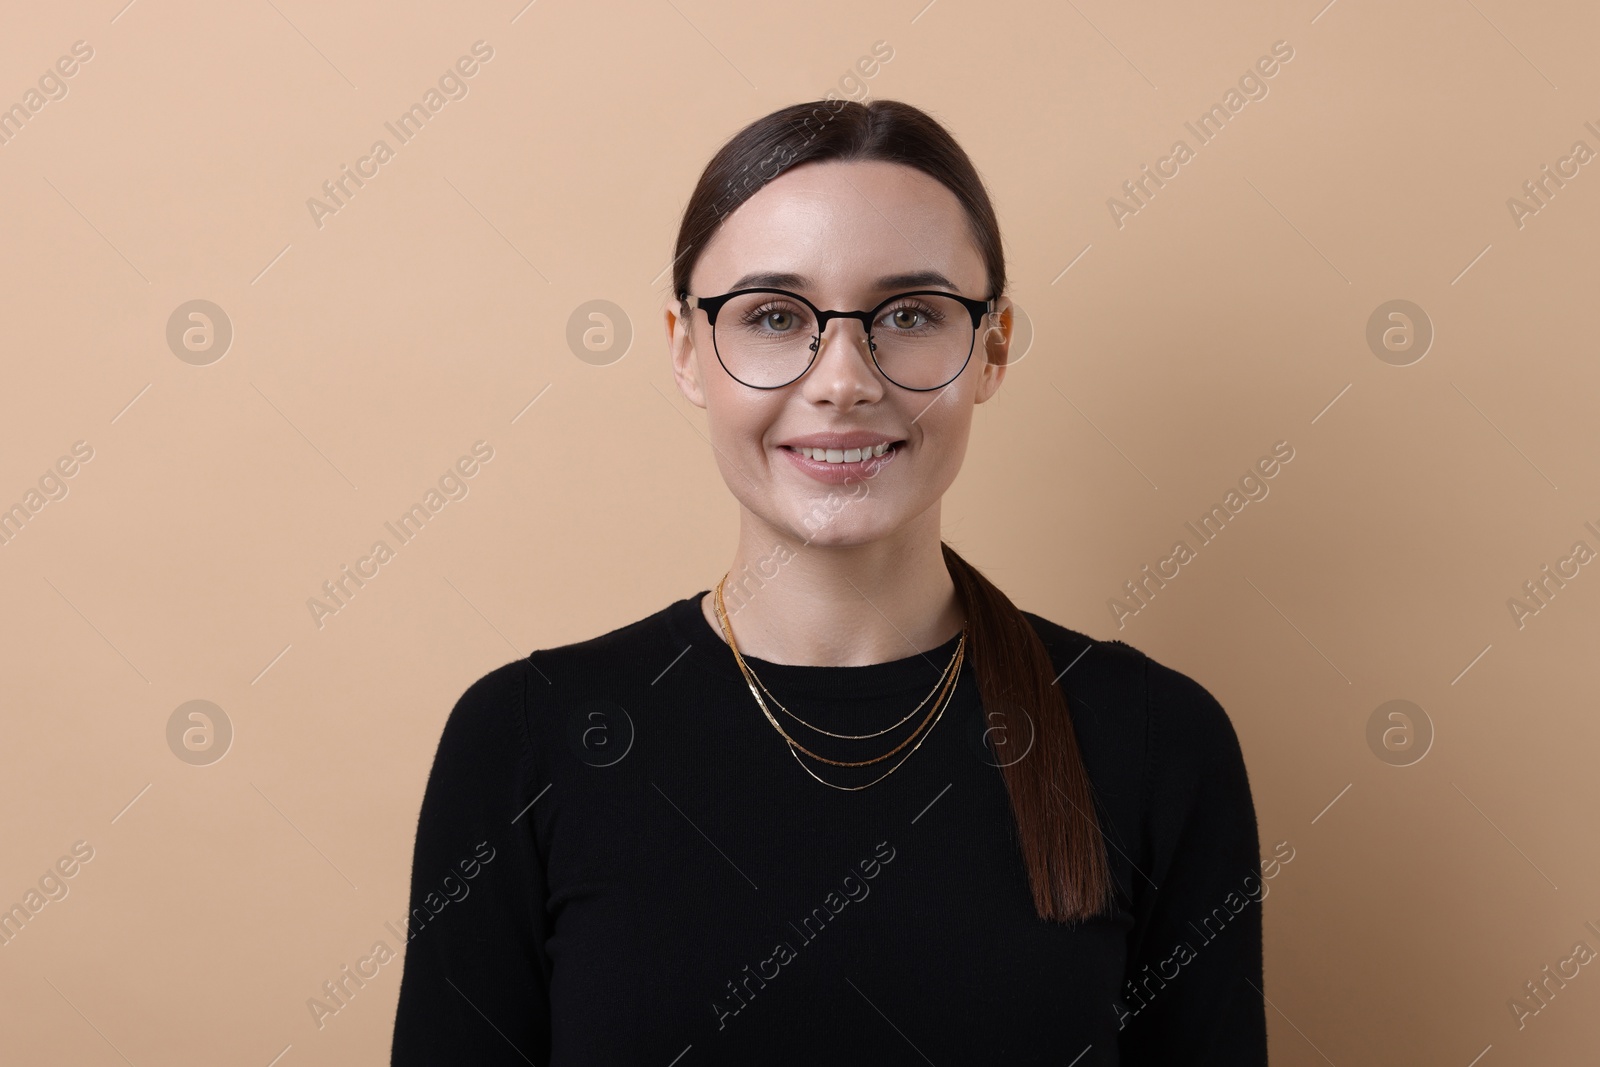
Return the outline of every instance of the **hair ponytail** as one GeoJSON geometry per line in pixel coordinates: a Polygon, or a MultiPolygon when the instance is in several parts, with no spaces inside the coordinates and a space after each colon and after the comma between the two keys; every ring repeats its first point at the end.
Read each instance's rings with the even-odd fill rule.
{"type": "MultiPolygon", "coordinates": [[[[1012,736],[1035,738],[1025,758],[1000,761],[1037,915],[1048,921],[1073,922],[1105,912],[1113,899],[1112,882],[1093,794],[1064,695],[1054,681],[1054,666],[1042,641],[1016,605],[947,544],[940,544],[968,623],[968,648],[987,718],[1012,736]],[[1022,713],[1023,722],[1010,721],[1013,709],[1022,713]]],[[[827,160],[877,160],[911,166],[941,182],[956,195],[967,215],[973,239],[985,262],[992,294],[1005,290],[1006,274],[998,223],[987,193],[968,156],[943,126],[925,112],[901,101],[880,100],[865,104],[842,99],[795,104],[759,118],[734,135],[708,162],[687,204],[676,241],[672,279],[674,295],[687,293],[693,265],[723,220],[764,185],[792,166],[827,160]]]]}
{"type": "Polygon", "coordinates": [[[988,729],[998,729],[1005,737],[1033,739],[1025,757],[1000,760],[1037,914],[1048,921],[1072,922],[1102,913],[1112,902],[1110,873],[1091,787],[1063,691],[1054,683],[1055,667],[1041,639],[1016,604],[948,544],[941,542],[943,555],[968,621],[968,658],[972,660],[988,729]]]}

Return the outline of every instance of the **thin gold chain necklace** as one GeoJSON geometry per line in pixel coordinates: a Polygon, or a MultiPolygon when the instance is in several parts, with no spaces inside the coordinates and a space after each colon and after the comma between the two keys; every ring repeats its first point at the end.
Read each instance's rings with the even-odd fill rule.
{"type": "MultiPolygon", "coordinates": [[[[941,689],[946,675],[955,661],[953,656],[952,660],[927,696],[900,720],[881,730],[859,735],[836,733],[807,722],[780,702],[767,686],[750,670],[746,672],[747,681],[752,679],[769,701],[792,719],[811,730],[835,738],[853,740],[863,740],[882,736],[903,725],[922,709],[941,689]]],[[[722,586],[719,582],[714,603],[718,613],[719,622],[726,618],[725,605],[722,596],[722,586]]],[[[731,634],[731,625],[723,623],[724,634],[731,634]]]]}
{"type": "MultiPolygon", "coordinates": [[[[881,761],[891,756],[907,743],[911,738],[884,755],[871,760],[855,763],[829,760],[801,746],[783,730],[771,716],[761,695],[765,693],[769,698],[773,695],[754,673],[742,656],[733,637],[722,596],[723,583],[719,582],[715,602],[718,618],[724,634],[754,696],[776,729],[790,742],[814,758],[841,766],[862,766],[881,761]]],[[[936,693],[942,699],[949,687],[948,683],[958,665],[964,658],[964,645],[965,631],[963,628],[962,638],[940,678],[935,684],[930,694],[921,701],[912,712],[890,727],[872,734],[858,735],[835,734],[806,722],[780,704],[780,708],[807,727],[818,732],[845,739],[865,739],[878,736],[902,724],[925,705],[936,693]]],[[[929,712],[929,718],[933,718],[933,712],[929,712]]],[[[772,703],[778,703],[774,697],[772,703]]]]}
{"type": "MultiPolygon", "coordinates": [[[[739,651],[728,620],[723,599],[723,588],[727,575],[717,585],[714,601],[717,615],[725,638],[755,700],[769,722],[785,741],[798,765],[820,783],[842,791],[858,791],[876,784],[897,770],[921,745],[952,700],[964,658],[966,630],[964,625],[953,657],[933,690],[937,693],[934,708],[907,738],[888,752],[874,759],[854,762],[833,760],[810,751],[788,734],[773,716],[762,696],[766,688],[755,675],[739,651]],[[803,752],[817,760],[837,766],[857,767],[875,764],[891,757],[911,743],[915,737],[916,743],[890,770],[864,785],[849,787],[836,785],[819,777],[799,759],[799,753],[803,752]]],[[[863,737],[877,736],[886,731],[880,731],[863,737]]],[[[916,708],[921,708],[929,699],[925,698],[916,708]]],[[[899,722],[909,720],[910,714],[899,722]]]]}

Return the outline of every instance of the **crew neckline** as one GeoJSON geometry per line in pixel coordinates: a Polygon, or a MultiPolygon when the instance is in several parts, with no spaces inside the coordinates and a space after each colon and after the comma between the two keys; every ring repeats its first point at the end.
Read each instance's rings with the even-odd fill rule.
{"type": "MultiPolygon", "coordinates": [[[[741,652],[741,656],[765,685],[782,697],[793,695],[846,703],[897,696],[924,697],[939,680],[954,653],[961,636],[960,632],[938,646],[889,661],[860,665],[806,665],[777,663],[741,652]]],[[[668,623],[679,645],[688,645],[687,654],[743,686],[746,681],[729,646],[702,613],[700,605],[709,588],[674,603],[668,610],[668,623]]],[[[961,669],[963,679],[970,674],[970,642],[961,669]]]]}

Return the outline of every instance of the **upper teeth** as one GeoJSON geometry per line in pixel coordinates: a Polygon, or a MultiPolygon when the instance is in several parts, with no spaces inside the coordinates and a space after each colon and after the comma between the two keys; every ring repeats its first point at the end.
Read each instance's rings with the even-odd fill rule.
{"type": "Polygon", "coordinates": [[[892,447],[892,442],[886,442],[867,448],[857,448],[845,450],[797,447],[796,451],[810,459],[832,463],[854,463],[866,458],[882,455],[892,447]]]}

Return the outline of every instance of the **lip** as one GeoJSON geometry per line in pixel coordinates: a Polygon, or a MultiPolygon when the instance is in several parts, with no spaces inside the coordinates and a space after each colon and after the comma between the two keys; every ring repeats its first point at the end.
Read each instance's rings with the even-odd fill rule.
{"type": "Polygon", "coordinates": [[[830,463],[806,458],[796,451],[796,447],[827,448],[851,448],[868,447],[881,442],[898,440],[880,435],[860,434],[821,434],[795,439],[796,445],[780,445],[779,450],[799,471],[818,481],[829,484],[842,484],[875,477],[896,458],[905,445],[904,441],[879,456],[875,456],[852,463],[830,463]],[[833,441],[852,442],[845,444],[821,443],[833,441]]]}

